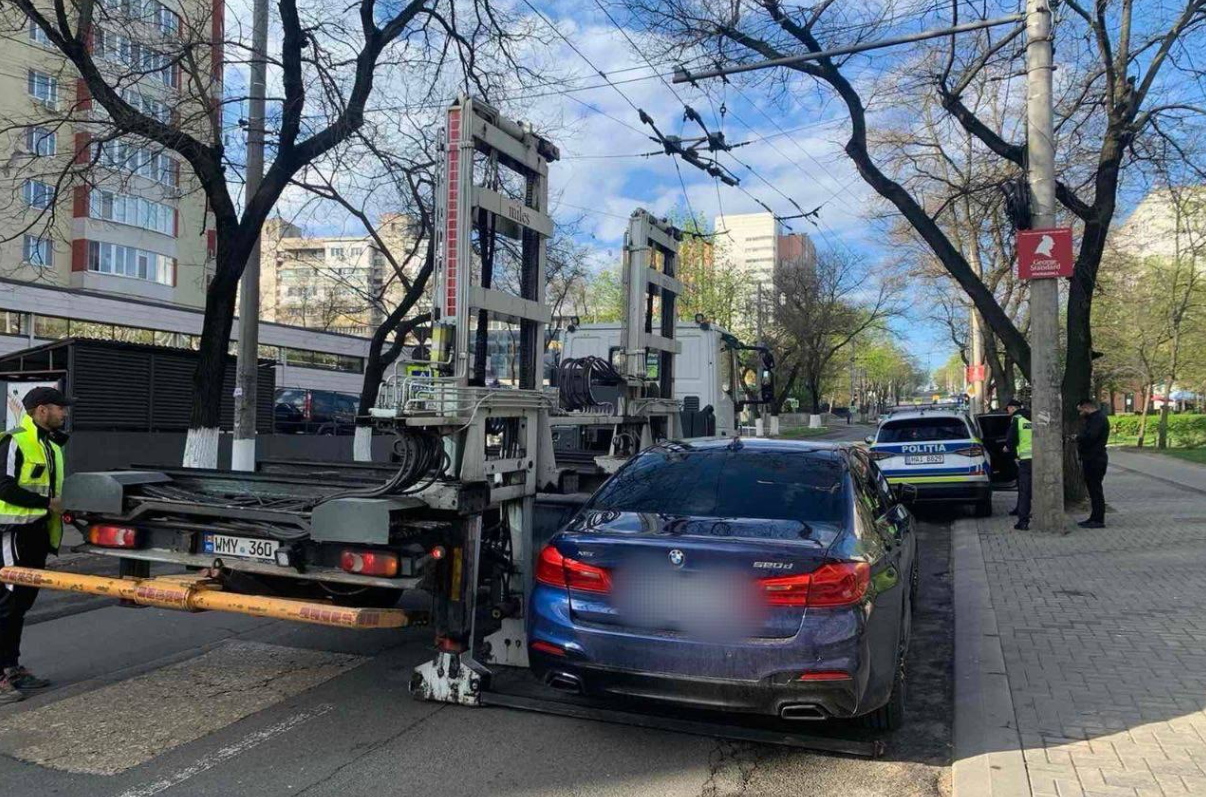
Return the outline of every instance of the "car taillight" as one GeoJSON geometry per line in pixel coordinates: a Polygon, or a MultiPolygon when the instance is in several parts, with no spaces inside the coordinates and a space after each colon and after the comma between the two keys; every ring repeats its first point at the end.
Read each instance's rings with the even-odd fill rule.
{"type": "Polygon", "coordinates": [[[530,643],[530,648],[534,651],[560,657],[564,657],[567,653],[564,649],[551,643],[537,640],[530,643]]]}
{"type": "Polygon", "coordinates": [[[808,597],[808,606],[828,607],[849,605],[860,601],[865,594],[870,580],[870,565],[865,562],[850,562],[848,563],[832,563],[824,565],[813,572],[808,597]]]}
{"type": "Polygon", "coordinates": [[[344,550],[341,556],[340,568],[352,574],[377,576],[391,578],[397,576],[399,569],[399,559],[396,554],[384,552],[368,551],[344,550]]]}
{"type": "Polygon", "coordinates": [[[799,575],[761,579],[761,584],[767,604],[774,606],[807,606],[808,591],[811,580],[810,574],[799,575]]]}
{"type": "Polygon", "coordinates": [[[870,566],[864,562],[826,564],[809,574],[767,578],[759,581],[767,604],[772,606],[821,607],[835,607],[857,603],[865,594],[869,584],[870,566]]]}
{"type": "Polygon", "coordinates": [[[548,545],[542,550],[538,560],[535,575],[537,581],[546,585],[590,592],[607,593],[611,591],[611,576],[608,570],[565,557],[552,545],[548,545]]]}
{"type": "Polygon", "coordinates": [[[873,449],[867,452],[870,459],[876,461],[886,459],[895,456],[895,452],[875,450],[873,449]]]}
{"type": "Polygon", "coordinates": [[[957,449],[952,452],[957,455],[968,457],[979,457],[984,455],[984,448],[978,444],[973,444],[973,445],[957,449]]]}
{"type": "Polygon", "coordinates": [[[110,525],[92,525],[88,531],[88,539],[91,544],[103,547],[124,548],[135,548],[138,543],[138,534],[136,529],[126,527],[110,525]]]}
{"type": "Polygon", "coordinates": [[[851,678],[850,672],[833,670],[834,671],[817,671],[805,672],[799,675],[797,680],[805,682],[818,682],[848,680],[851,678]]]}

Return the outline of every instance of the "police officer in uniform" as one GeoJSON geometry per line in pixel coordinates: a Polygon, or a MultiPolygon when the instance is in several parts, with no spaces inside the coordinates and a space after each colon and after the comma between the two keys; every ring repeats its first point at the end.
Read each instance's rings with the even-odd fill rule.
{"type": "MultiPolygon", "coordinates": [[[[67,409],[74,401],[55,388],[39,387],[28,392],[23,401],[25,412],[19,426],[0,435],[0,554],[3,566],[43,568],[49,553],[57,553],[62,538],[61,495],[64,472],[62,451],[67,435],[61,431],[66,419],[67,409]]],[[[4,583],[0,588],[0,704],[23,700],[27,691],[45,688],[49,682],[34,675],[18,663],[25,615],[35,602],[38,589],[4,583]]]]}
{"type": "Polygon", "coordinates": [[[1020,401],[1012,400],[1007,403],[1006,409],[1010,416],[1010,426],[1006,436],[1005,447],[1006,452],[1012,454],[1017,461],[1018,476],[1017,481],[1018,500],[1016,509],[1010,514],[1017,514],[1018,520],[1014,527],[1017,530],[1028,530],[1031,516],[1032,490],[1032,423],[1028,413],[1020,401]]]}

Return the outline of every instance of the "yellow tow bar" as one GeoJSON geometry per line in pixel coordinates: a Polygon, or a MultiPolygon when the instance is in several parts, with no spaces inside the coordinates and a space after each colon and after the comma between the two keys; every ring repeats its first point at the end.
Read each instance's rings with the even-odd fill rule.
{"type": "Polygon", "coordinates": [[[362,629],[400,628],[411,624],[410,618],[403,610],[340,607],[318,602],[223,592],[220,585],[199,575],[187,575],[150,578],[115,578],[21,567],[0,567],[0,582],[23,586],[93,594],[132,602],[140,605],[197,612],[206,610],[221,611],[345,628],[362,629]]]}

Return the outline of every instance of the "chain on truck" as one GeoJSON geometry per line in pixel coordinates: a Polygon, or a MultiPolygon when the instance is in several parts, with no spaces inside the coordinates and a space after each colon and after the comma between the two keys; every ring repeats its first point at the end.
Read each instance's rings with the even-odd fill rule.
{"type": "Polygon", "coordinates": [[[385,382],[370,419],[377,432],[393,439],[393,463],[260,461],[256,473],[160,468],[72,474],[64,486],[65,516],[86,538],[78,550],[119,558],[119,578],[20,568],[0,569],[0,581],[111,596],[129,603],[194,611],[219,610],[347,628],[394,628],[430,623],[436,656],[413,670],[410,692],[421,699],[476,705],[486,702],[540,709],[526,698],[501,699],[492,690],[504,672],[526,669],[525,600],[531,589],[533,555],[599,484],[631,456],[658,441],[683,437],[675,386],[676,302],[684,288],[676,277],[680,231],[640,208],[632,213],[624,247],[625,314],[608,357],[584,366],[561,363],[557,387],[544,386],[543,357],[551,311],[546,301],[546,245],[555,228],[548,210],[548,168],[559,156],[555,145],[476,99],[461,97],[447,109],[436,199],[433,327],[427,358],[385,382]],[[502,323],[518,329],[515,385],[490,387],[486,380],[488,330],[502,323]],[[432,595],[429,613],[395,608],[402,593],[415,589],[432,595]],[[554,448],[554,433],[585,432],[590,444],[580,449],[554,448]],[[174,566],[180,575],[150,576],[151,564],[174,566]]]}

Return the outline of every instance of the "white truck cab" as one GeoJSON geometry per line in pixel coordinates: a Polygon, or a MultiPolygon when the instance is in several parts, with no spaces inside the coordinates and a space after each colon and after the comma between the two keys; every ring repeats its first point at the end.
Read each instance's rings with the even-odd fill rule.
{"type": "MultiPolygon", "coordinates": [[[[674,359],[674,398],[682,402],[684,413],[712,408],[715,419],[715,436],[735,436],[738,432],[738,402],[742,400],[738,351],[734,349],[735,338],[716,325],[680,322],[675,329],[675,340],[681,343],[682,350],[674,359]]],[[[616,354],[620,351],[621,326],[617,323],[597,323],[577,326],[566,332],[561,356],[562,361],[590,356],[597,357],[618,365],[616,354]]]]}

